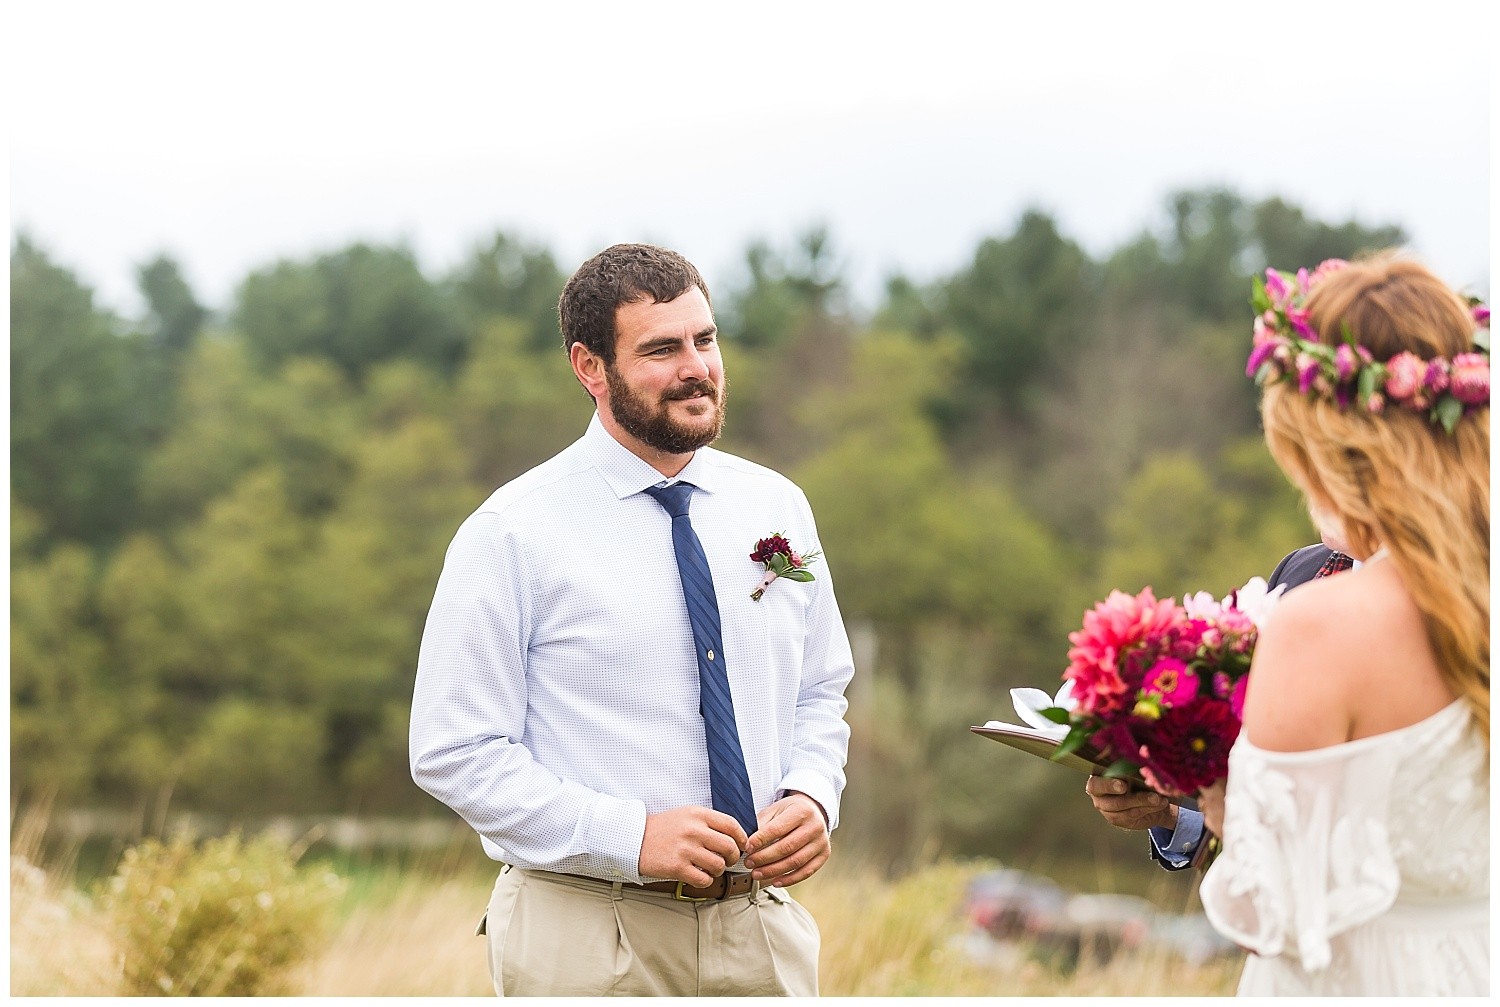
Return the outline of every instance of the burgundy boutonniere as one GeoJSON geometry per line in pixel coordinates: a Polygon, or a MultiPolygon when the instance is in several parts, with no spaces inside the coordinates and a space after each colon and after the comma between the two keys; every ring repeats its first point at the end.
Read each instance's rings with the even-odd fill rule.
{"type": "Polygon", "coordinates": [[[781,532],[757,541],[755,551],[750,554],[750,560],[764,564],[766,573],[757,589],[751,595],[752,600],[759,600],[768,586],[779,577],[801,582],[811,582],[816,578],[806,567],[820,555],[820,550],[804,555],[797,553],[781,532]]]}

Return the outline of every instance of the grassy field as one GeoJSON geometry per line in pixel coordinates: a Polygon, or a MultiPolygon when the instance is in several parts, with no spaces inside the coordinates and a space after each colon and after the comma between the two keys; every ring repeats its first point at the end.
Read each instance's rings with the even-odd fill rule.
{"type": "MultiPolygon", "coordinates": [[[[970,878],[989,865],[951,861],[933,862],[892,881],[857,863],[836,860],[793,893],[814,913],[822,928],[821,987],[824,996],[951,996],[966,995],[1109,996],[1225,995],[1232,993],[1240,963],[1233,960],[1194,966],[1160,952],[1119,955],[1107,965],[1084,963],[1070,970],[1052,966],[1018,948],[983,962],[964,951],[963,893],[970,878]]],[[[473,935],[492,881],[488,866],[465,856],[425,857],[397,868],[385,863],[345,861],[340,870],[351,881],[332,940],[294,970],[289,988],[300,996],[490,996],[483,938],[473,935]]],[[[12,995],[120,996],[118,953],[90,892],[72,882],[66,863],[46,863],[37,837],[23,828],[12,837],[11,988],[12,995]]],[[[1181,882],[1169,891],[1173,900],[1181,897],[1181,882]]]]}

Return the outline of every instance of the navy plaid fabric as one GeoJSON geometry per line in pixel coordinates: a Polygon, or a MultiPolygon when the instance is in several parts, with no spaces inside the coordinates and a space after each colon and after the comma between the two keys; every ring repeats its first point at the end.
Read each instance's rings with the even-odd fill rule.
{"type": "Polygon", "coordinates": [[[1346,571],[1352,568],[1353,562],[1352,558],[1345,554],[1335,551],[1327,558],[1314,576],[1315,579],[1346,571]]]}
{"type": "Polygon", "coordinates": [[[700,677],[700,711],[703,717],[709,764],[713,808],[734,816],[749,836],[757,830],[756,813],[736,724],[732,699],[723,650],[719,609],[705,553],[688,517],[693,485],[681,482],[668,486],[645,489],[671,515],[673,544],[692,631],[700,677]]]}

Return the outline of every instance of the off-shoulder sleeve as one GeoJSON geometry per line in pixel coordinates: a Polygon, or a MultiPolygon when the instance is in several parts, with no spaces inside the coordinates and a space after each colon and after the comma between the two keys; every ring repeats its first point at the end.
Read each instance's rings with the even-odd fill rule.
{"type": "Polygon", "coordinates": [[[1232,751],[1225,804],[1224,851],[1208,870],[1200,890],[1205,912],[1216,929],[1245,948],[1263,956],[1292,955],[1309,971],[1321,971],[1331,961],[1330,939],[1381,914],[1394,903],[1401,881],[1387,829],[1393,768],[1375,752],[1332,749],[1294,754],[1258,750],[1242,735],[1232,751]]]}

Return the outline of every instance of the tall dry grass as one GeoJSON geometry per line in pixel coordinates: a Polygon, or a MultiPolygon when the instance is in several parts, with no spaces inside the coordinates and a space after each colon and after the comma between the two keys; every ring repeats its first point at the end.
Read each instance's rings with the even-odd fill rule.
{"type": "MultiPolygon", "coordinates": [[[[792,892],[818,919],[822,932],[820,991],[828,996],[1151,996],[1232,994],[1239,967],[1237,960],[1193,966],[1159,952],[1121,955],[1109,963],[1062,971],[1024,953],[1024,949],[989,947],[989,957],[973,956],[961,911],[965,886],[985,865],[945,861],[929,865],[893,881],[865,865],[835,858],[827,869],[792,892]]],[[[415,872],[382,880],[349,898],[331,943],[315,958],[302,964],[289,976],[291,993],[308,996],[490,996],[484,939],[473,934],[489,895],[489,881],[471,869],[415,872]]],[[[67,886],[63,871],[34,863],[20,847],[30,841],[33,855],[41,844],[24,838],[24,827],[12,839],[12,995],[108,996],[122,993],[117,955],[87,895],[67,886]]]]}
{"type": "Polygon", "coordinates": [[[10,990],[11,996],[45,996],[52,995],[103,996],[118,995],[121,989],[120,972],[111,938],[89,898],[66,883],[68,854],[46,865],[41,854],[46,830],[46,810],[41,808],[20,816],[12,834],[10,877],[11,904],[10,923],[11,947],[10,990]]]}

